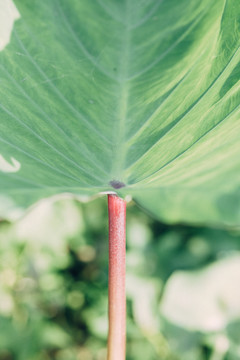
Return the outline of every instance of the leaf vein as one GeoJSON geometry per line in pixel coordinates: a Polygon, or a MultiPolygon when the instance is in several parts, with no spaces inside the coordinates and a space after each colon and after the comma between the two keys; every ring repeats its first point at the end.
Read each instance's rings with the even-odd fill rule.
{"type": "Polygon", "coordinates": [[[167,136],[169,132],[179,124],[179,122],[183,120],[195,107],[205,96],[211,89],[214,85],[220,78],[237,53],[240,48],[239,46],[221,71],[213,81],[210,85],[200,96],[187,110],[171,128],[159,139],[153,144],[151,146],[144,154],[128,167],[129,168],[136,164],[139,161],[160,142],[163,138],[167,136]]]}
{"type": "Polygon", "coordinates": [[[137,181],[134,185],[146,180],[156,174],[169,165],[177,159],[183,155],[187,152],[195,145],[200,141],[212,131],[214,130],[224,121],[231,115],[240,108],[240,106],[239,104],[232,110],[221,120],[210,129],[203,134],[194,142],[186,149],[169,161],[157,170],[151,174],[142,179],[138,182],[137,181]]]}
{"type": "Polygon", "coordinates": [[[139,72],[134,74],[126,80],[132,80],[137,78],[144,74],[151,69],[156,65],[163,59],[173,50],[177,47],[178,44],[186,38],[191,31],[202,19],[206,13],[208,9],[208,8],[198,17],[196,17],[196,19],[180,37],[166,50],[158,57],[155,60],[140,71],[139,72]]]}
{"type": "Polygon", "coordinates": [[[94,56],[92,56],[83,44],[81,40],[78,38],[76,34],[65,15],[60,5],[60,4],[58,0],[58,5],[59,11],[65,24],[69,31],[76,44],[77,44],[79,48],[84,54],[89,61],[102,73],[113,80],[117,81],[118,83],[118,79],[107,71],[107,70],[99,65],[94,56]]]}
{"type": "MultiPolygon", "coordinates": [[[[89,176],[92,176],[94,179],[99,180],[101,180],[94,175],[89,174],[86,170],[77,164],[62,153],[53,146],[46,141],[43,137],[39,135],[32,129],[26,124],[16,116],[7,109],[1,104],[0,103],[0,108],[10,116],[13,118],[20,124],[24,127],[30,132],[38,139],[49,147],[59,155],[70,163],[71,163],[76,167],[85,173],[89,176]]],[[[77,180],[77,178],[73,178],[76,180],[77,180]]]]}
{"type": "Polygon", "coordinates": [[[163,2],[165,0],[159,0],[145,16],[138,22],[130,27],[130,30],[133,30],[138,28],[146,23],[155,12],[160,6],[163,2]]]}
{"type": "MultiPolygon", "coordinates": [[[[36,109],[41,112],[44,116],[52,125],[56,129],[60,132],[63,137],[65,137],[68,142],[81,154],[83,154],[82,153],[79,148],[64,131],[58,124],[54,122],[50,116],[29,96],[23,88],[10,74],[1,64],[0,67],[12,82],[19,90],[25,97],[30,103],[34,105],[36,109]]],[[[84,147],[84,158],[86,159],[106,175],[107,175],[107,172],[99,166],[97,162],[96,162],[90,157],[89,156],[88,149],[84,147]],[[88,153],[87,157],[86,153],[88,153]]],[[[77,162],[76,164],[75,162],[76,166],[78,166],[77,162]]]]}
{"type": "Polygon", "coordinates": [[[31,158],[37,162],[42,164],[44,166],[50,168],[56,172],[57,173],[59,173],[65,177],[72,179],[78,182],[79,182],[79,179],[76,178],[71,176],[72,175],[68,175],[60,170],[45,162],[34,156],[30,155],[31,154],[27,152],[15,145],[8,141],[7,141],[1,137],[0,136],[0,141],[12,147],[18,151],[22,153],[28,157],[31,158]]]}
{"type": "MultiPolygon", "coordinates": [[[[105,137],[96,127],[92,125],[92,123],[81,114],[69,101],[58,89],[52,82],[49,82],[49,84],[54,91],[58,96],[71,110],[71,111],[75,113],[78,118],[78,119],[82,120],[85,124],[87,126],[96,134],[101,138],[108,143],[111,143],[108,138],[105,137]]],[[[37,70],[44,78],[44,79],[49,80],[48,76],[45,73],[41,68],[36,62],[25,47],[21,40],[18,36],[14,30],[13,30],[16,37],[22,49],[30,60],[37,70]]]]}

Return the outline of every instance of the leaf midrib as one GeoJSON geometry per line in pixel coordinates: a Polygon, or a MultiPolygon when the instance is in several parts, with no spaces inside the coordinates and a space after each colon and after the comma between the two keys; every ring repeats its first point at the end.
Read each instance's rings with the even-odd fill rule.
{"type": "Polygon", "coordinates": [[[122,39],[123,39],[121,55],[120,61],[119,78],[118,86],[119,88],[119,99],[118,106],[116,114],[116,119],[114,129],[113,141],[114,145],[113,151],[112,162],[111,180],[117,180],[125,183],[123,172],[125,165],[126,152],[125,139],[126,124],[128,108],[129,86],[129,82],[127,79],[128,76],[129,60],[131,39],[130,34],[131,16],[130,18],[129,0],[126,0],[125,5],[125,20],[126,18],[122,39]]]}

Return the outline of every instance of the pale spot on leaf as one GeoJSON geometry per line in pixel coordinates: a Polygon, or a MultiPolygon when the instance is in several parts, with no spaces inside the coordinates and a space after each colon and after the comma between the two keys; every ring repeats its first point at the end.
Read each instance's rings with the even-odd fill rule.
{"type": "Polygon", "coordinates": [[[14,21],[21,17],[20,16],[20,15],[12,0],[1,0],[0,3],[0,51],[4,49],[7,44],[9,43],[14,23],[14,21]]]}
{"type": "Polygon", "coordinates": [[[14,158],[12,157],[10,158],[11,162],[6,161],[2,155],[0,155],[0,171],[8,173],[12,173],[17,172],[20,170],[21,166],[20,162],[19,162],[14,158]]]}

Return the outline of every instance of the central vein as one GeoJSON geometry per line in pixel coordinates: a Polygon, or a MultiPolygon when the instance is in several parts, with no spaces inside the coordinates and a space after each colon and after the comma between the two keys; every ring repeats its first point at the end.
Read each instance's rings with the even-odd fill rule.
{"type": "Polygon", "coordinates": [[[129,7],[128,0],[126,0],[125,11],[125,24],[122,35],[122,44],[120,61],[119,70],[119,98],[117,112],[117,118],[114,137],[113,161],[112,168],[112,177],[113,179],[125,182],[125,180],[123,177],[123,171],[125,163],[126,153],[126,147],[124,146],[125,138],[125,133],[127,117],[129,92],[128,71],[129,62],[130,46],[131,41],[130,36],[130,11],[129,7]]]}

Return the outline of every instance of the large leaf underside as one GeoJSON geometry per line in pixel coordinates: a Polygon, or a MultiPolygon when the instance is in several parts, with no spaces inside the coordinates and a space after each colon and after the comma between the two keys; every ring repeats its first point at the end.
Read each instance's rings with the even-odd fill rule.
{"type": "Polygon", "coordinates": [[[120,196],[131,195],[142,206],[160,219],[170,222],[218,223],[232,225],[239,223],[240,219],[240,119],[240,81],[240,0],[51,0],[15,0],[13,5],[9,0],[2,0],[9,14],[5,18],[5,26],[0,27],[0,38],[9,39],[0,51],[0,196],[5,211],[14,206],[26,207],[42,197],[67,192],[79,195],[90,195],[105,191],[117,191],[120,196]],[[12,32],[6,37],[6,29],[12,32]]]}

